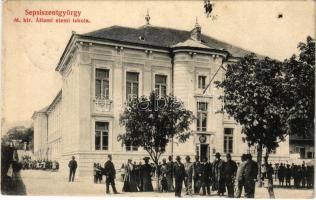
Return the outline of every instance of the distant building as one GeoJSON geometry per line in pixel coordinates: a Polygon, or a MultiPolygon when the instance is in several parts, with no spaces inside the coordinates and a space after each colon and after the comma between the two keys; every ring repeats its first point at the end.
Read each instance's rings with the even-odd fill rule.
{"type": "MultiPolygon", "coordinates": [[[[194,134],[185,144],[168,144],[165,155],[185,155],[207,157],[212,160],[215,153],[219,152],[223,155],[230,152],[234,159],[239,160],[242,153],[251,151],[242,139],[241,128],[229,115],[216,113],[222,106],[222,102],[217,98],[222,92],[212,83],[203,95],[203,91],[211,80],[216,81],[224,79],[224,72],[221,67],[225,68],[227,64],[236,62],[241,57],[250,52],[201,34],[201,28],[197,22],[191,32],[187,31],[151,26],[147,17],[147,25],[137,28],[114,26],[83,34],[73,33],[60,59],[56,69],[62,77],[62,88],[52,103],[46,108],[34,113],[35,151],[40,157],[54,160],[58,159],[61,163],[61,168],[67,169],[66,164],[73,154],[78,161],[79,171],[80,176],[92,174],[93,162],[104,162],[107,154],[112,154],[114,162],[119,166],[129,158],[139,162],[147,153],[142,149],[130,143],[124,146],[116,140],[119,133],[124,133],[124,127],[119,126],[119,116],[129,98],[145,95],[149,95],[152,90],[156,90],[160,96],[172,93],[184,102],[185,107],[191,110],[197,117],[196,123],[191,126],[194,134]]],[[[270,159],[280,160],[289,158],[289,144],[286,140],[270,159]]]]}
{"type": "Polygon", "coordinates": [[[306,137],[302,137],[295,135],[291,135],[289,139],[290,148],[290,152],[291,156],[300,159],[314,159],[314,151],[315,153],[314,144],[314,134],[312,133],[311,135],[306,137]]]}
{"type": "Polygon", "coordinates": [[[60,90],[59,92],[53,101],[50,105],[34,113],[32,117],[34,121],[34,155],[39,159],[59,160],[61,157],[61,142],[62,132],[61,128],[62,124],[61,123],[62,118],[61,103],[62,93],[60,90]]]}

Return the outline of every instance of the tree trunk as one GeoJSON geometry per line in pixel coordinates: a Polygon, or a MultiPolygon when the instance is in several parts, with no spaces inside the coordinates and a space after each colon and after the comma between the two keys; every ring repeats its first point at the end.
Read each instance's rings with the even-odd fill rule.
{"type": "MultiPolygon", "coordinates": [[[[269,194],[269,198],[275,198],[273,187],[273,177],[271,177],[271,181],[269,178],[268,185],[267,189],[269,194]]],[[[266,151],[265,162],[266,166],[268,165],[269,151],[266,151]]]]}
{"type": "Polygon", "coordinates": [[[263,183],[262,185],[262,178],[261,180],[262,175],[261,173],[262,157],[262,145],[260,142],[257,147],[257,156],[258,172],[258,177],[257,175],[258,185],[260,187],[262,187],[263,183]]]}
{"type": "Polygon", "coordinates": [[[157,179],[156,184],[155,190],[158,192],[162,191],[161,190],[160,186],[160,182],[159,175],[160,177],[159,170],[158,171],[159,167],[158,163],[155,162],[155,168],[156,166],[155,174],[157,179]]]}

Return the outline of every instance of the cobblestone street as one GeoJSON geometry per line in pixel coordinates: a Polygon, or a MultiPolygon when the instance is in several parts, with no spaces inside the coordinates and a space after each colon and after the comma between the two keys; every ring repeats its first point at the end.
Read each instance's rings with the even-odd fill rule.
{"type": "MultiPolygon", "coordinates": [[[[78,178],[73,182],[69,183],[66,177],[61,177],[61,174],[57,172],[42,171],[36,170],[23,170],[21,173],[22,178],[26,188],[27,195],[45,195],[56,196],[60,195],[73,196],[105,196],[105,183],[97,184],[93,184],[92,178],[83,180],[83,178],[78,178]]],[[[314,193],[312,189],[295,189],[279,188],[275,188],[275,198],[312,198],[314,193]]],[[[129,196],[156,197],[174,197],[174,193],[143,192],[133,193],[122,193],[114,196],[120,196],[125,197],[129,196]]],[[[256,188],[256,198],[269,198],[266,188],[256,188]]],[[[122,181],[116,181],[117,188],[120,193],[122,190],[122,181]]],[[[213,193],[210,197],[219,197],[213,193]]],[[[202,197],[204,196],[195,195],[193,197],[202,197]]],[[[152,184],[155,186],[155,183],[152,184]]]]}

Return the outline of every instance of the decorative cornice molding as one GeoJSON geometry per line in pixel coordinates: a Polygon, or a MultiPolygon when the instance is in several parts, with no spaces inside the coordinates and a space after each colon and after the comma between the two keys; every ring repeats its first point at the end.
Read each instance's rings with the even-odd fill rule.
{"type": "Polygon", "coordinates": [[[62,90],[60,90],[52,102],[48,107],[46,113],[49,114],[56,106],[60,101],[61,103],[62,95],[62,90]]]}

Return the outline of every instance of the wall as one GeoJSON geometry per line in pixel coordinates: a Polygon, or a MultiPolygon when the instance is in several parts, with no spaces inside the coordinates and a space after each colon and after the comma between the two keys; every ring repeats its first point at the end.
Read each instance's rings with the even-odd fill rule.
{"type": "Polygon", "coordinates": [[[78,64],[79,56],[75,51],[73,55],[70,59],[69,57],[68,67],[61,73],[63,82],[62,87],[62,105],[61,103],[62,120],[61,124],[62,128],[61,143],[60,142],[61,148],[61,154],[62,158],[60,160],[60,168],[64,173],[68,173],[68,161],[75,152],[78,152],[80,148],[79,143],[79,127],[80,123],[79,118],[79,69],[78,64]]]}
{"type": "Polygon", "coordinates": [[[37,160],[38,159],[46,159],[47,157],[47,115],[43,112],[38,112],[37,114],[36,112],[33,118],[34,122],[34,154],[37,160]]]}
{"type": "MultiPolygon", "coordinates": [[[[138,157],[140,161],[147,153],[140,148],[138,152],[126,152],[125,149],[116,139],[118,135],[124,132],[124,127],[119,126],[119,116],[122,112],[124,108],[126,100],[126,72],[139,72],[139,96],[144,95],[148,95],[154,88],[154,80],[155,74],[160,74],[167,75],[167,85],[168,83],[167,93],[171,93],[171,71],[171,59],[168,54],[164,53],[154,52],[149,53],[144,50],[132,50],[127,48],[119,49],[107,46],[93,45],[86,43],[79,43],[77,52],[78,60],[78,66],[77,70],[78,76],[78,88],[79,100],[78,107],[79,145],[70,151],[64,151],[64,163],[67,163],[71,155],[75,155],[80,162],[79,169],[81,175],[92,173],[92,168],[93,160],[98,161],[103,161],[108,153],[113,154],[115,162],[120,163],[124,162],[132,155],[133,158],[138,157]],[[95,71],[98,67],[110,70],[110,100],[105,102],[109,106],[104,110],[97,109],[96,101],[94,92],[95,90],[95,71]],[[95,129],[95,121],[102,121],[109,122],[109,151],[96,151],[94,145],[95,129]],[[90,156],[92,154],[95,156],[90,156]]],[[[69,107],[66,102],[64,107],[65,111],[65,121],[69,121],[69,107]]],[[[74,132],[68,131],[66,127],[63,131],[63,138],[69,138],[69,135],[74,135],[74,132]]],[[[72,94],[66,91],[63,96],[68,96],[65,101],[70,99],[72,94]]],[[[71,72],[66,79],[71,80],[71,72]]],[[[67,86],[62,87],[69,91],[67,86]]],[[[72,118],[76,117],[73,113],[72,118]]],[[[65,145],[66,141],[62,144],[65,145]]]]}
{"type": "MultiPolygon", "coordinates": [[[[203,54],[175,53],[174,64],[172,68],[172,56],[167,52],[161,52],[141,49],[135,50],[126,47],[101,45],[85,42],[76,44],[77,49],[67,70],[63,72],[62,117],[62,132],[61,143],[62,149],[61,166],[66,173],[68,160],[74,155],[79,164],[78,176],[91,176],[94,162],[104,163],[108,154],[112,154],[114,162],[117,168],[129,158],[139,162],[147,153],[140,148],[135,152],[126,152],[125,148],[117,140],[117,136],[125,131],[119,124],[119,117],[124,109],[126,98],[126,72],[139,72],[139,96],[148,95],[154,89],[155,79],[155,74],[167,75],[168,93],[172,92],[172,83],[175,96],[183,101],[186,108],[197,114],[197,101],[208,101],[208,126],[206,132],[196,133],[196,123],[192,124],[191,129],[195,133],[185,144],[178,144],[174,140],[174,155],[189,155],[193,158],[196,152],[195,145],[200,143],[198,135],[207,134],[207,142],[210,146],[212,161],[215,152],[223,152],[224,128],[234,128],[233,158],[239,161],[241,153],[247,153],[247,144],[242,142],[241,127],[231,118],[226,115],[217,113],[222,108],[222,102],[217,98],[223,93],[212,84],[204,96],[203,91],[197,88],[197,77],[201,74],[207,76],[206,84],[213,77],[223,61],[221,57],[203,54]],[[103,107],[96,104],[95,91],[95,71],[98,67],[110,70],[110,99],[104,101],[103,107]],[[102,121],[109,122],[109,150],[105,151],[95,150],[95,121],[102,121]]],[[[220,70],[213,81],[222,80],[225,72],[220,70]]],[[[167,145],[165,156],[171,155],[171,145],[167,145]]],[[[285,150],[276,155],[286,156],[286,143],[283,143],[285,150]]]]}
{"type": "Polygon", "coordinates": [[[58,98],[56,103],[55,101],[54,103],[48,112],[48,159],[51,160],[58,160],[61,154],[61,146],[62,126],[61,127],[62,119],[62,103],[61,96],[59,97],[55,97],[58,98]]]}

